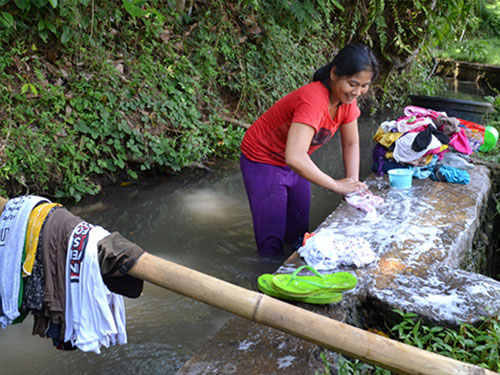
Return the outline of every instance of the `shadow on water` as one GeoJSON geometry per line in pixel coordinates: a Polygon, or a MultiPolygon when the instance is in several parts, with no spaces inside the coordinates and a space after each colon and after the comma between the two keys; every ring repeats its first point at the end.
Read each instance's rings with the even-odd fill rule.
{"type": "MultiPolygon", "coordinates": [[[[144,181],[137,185],[106,188],[99,196],[89,198],[77,205],[69,208],[74,214],[91,223],[102,226],[110,231],[117,231],[152,254],[250,289],[255,289],[256,278],[262,273],[272,272],[280,266],[288,253],[277,259],[264,259],[256,255],[251,218],[238,163],[234,161],[220,161],[214,172],[195,170],[185,172],[178,176],[161,178],[154,181],[144,181]]],[[[126,299],[128,344],[103,350],[102,354],[57,351],[50,341],[31,335],[32,319],[0,331],[0,346],[2,373],[15,375],[22,374],[174,374],[193,353],[230,318],[231,314],[147,283],[143,295],[137,299],[126,299]]],[[[390,112],[374,118],[367,116],[360,117],[361,154],[361,179],[366,178],[370,172],[372,162],[373,136],[381,121],[394,119],[395,114],[390,112]]],[[[337,179],[344,176],[340,146],[340,137],[338,132],[329,143],[313,155],[313,159],[322,169],[337,179]]],[[[342,197],[313,185],[311,208],[311,232],[337,207],[342,197]]]]}

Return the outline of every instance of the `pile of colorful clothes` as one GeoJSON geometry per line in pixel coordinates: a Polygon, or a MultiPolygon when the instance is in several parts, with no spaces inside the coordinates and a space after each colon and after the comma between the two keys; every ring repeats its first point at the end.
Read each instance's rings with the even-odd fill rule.
{"type": "Polygon", "coordinates": [[[430,178],[436,181],[464,184],[471,182],[468,170],[474,167],[469,156],[478,150],[483,142],[485,128],[481,125],[454,117],[450,117],[444,112],[440,112],[415,106],[407,106],[404,110],[404,116],[392,121],[386,121],[381,124],[373,138],[376,143],[373,153],[373,162],[372,170],[378,175],[382,175],[392,168],[409,168],[413,170],[413,178],[430,178]]]}
{"type": "Polygon", "coordinates": [[[127,343],[123,295],[134,298],[141,294],[144,282],[126,274],[144,252],[141,248],[122,237],[118,232],[110,233],[101,227],[90,224],[72,214],[61,205],[39,196],[23,196],[8,200],[0,197],[0,324],[4,329],[10,324],[22,322],[30,312],[34,315],[33,335],[50,338],[56,348],[66,350],[78,349],[99,354],[101,347],[127,343]]]}

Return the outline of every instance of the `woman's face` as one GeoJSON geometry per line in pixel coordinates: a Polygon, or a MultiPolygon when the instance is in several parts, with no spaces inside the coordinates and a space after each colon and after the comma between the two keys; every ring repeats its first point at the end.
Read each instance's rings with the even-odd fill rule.
{"type": "Polygon", "coordinates": [[[347,76],[337,77],[333,68],[331,74],[331,83],[330,81],[334,101],[339,101],[343,103],[351,103],[360,96],[364,94],[368,91],[371,81],[373,73],[370,71],[362,71],[351,76],[347,76]]]}

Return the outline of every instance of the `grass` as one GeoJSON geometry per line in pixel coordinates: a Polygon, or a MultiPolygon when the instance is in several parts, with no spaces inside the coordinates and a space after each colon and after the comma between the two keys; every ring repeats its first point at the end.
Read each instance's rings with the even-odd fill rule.
{"type": "Polygon", "coordinates": [[[492,37],[490,38],[477,38],[466,40],[451,46],[447,50],[436,51],[440,58],[446,58],[461,61],[494,65],[500,66],[500,37],[492,37]]]}

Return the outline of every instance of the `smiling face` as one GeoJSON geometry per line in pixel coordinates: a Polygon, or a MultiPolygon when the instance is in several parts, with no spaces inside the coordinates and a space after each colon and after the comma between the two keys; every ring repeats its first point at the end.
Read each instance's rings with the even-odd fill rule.
{"type": "Polygon", "coordinates": [[[364,94],[368,91],[372,79],[373,73],[370,71],[362,71],[351,76],[344,76],[340,77],[336,76],[334,68],[332,68],[330,78],[331,78],[330,83],[332,91],[331,100],[332,103],[336,103],[340,102],[345,103],[351,103],[360,96],[364,94]]]}

